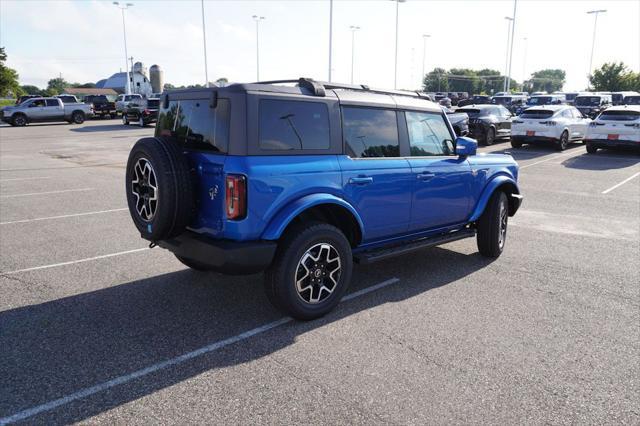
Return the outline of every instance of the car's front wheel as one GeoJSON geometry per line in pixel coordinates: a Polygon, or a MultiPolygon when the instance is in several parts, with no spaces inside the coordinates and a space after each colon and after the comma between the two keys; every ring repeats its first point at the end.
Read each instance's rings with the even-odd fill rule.
{"type": "Polygon", "coordinates": [[[15,126],[20,127],[24,126],[27,124],[27,120],[25,116],[22,114],[16,114],[13,118],[12,120],[12,124],[15,126]]]}
{"type": "Polygon", "coordinates": [[[496,191],[491,197],[484,211],[477,224],[477,244],[480,254],[486,257],[495,258],[499,257],[503,251],[506,240],[508,217],[508,202],[506,194],[501,191],[496,191]]]}
{"type": "Polygon", "coordinates": [[[310,320],[321,317],[331,311],[340,301],[350,284],[353,262],[350,243],[339,229],[326,223],[315,223],[307,226],[295,228],[287,232],[280,245],[274,261],[265,274],[265,290],[270,301],[278,308],[295,318],[303,320],[310,320]]]}

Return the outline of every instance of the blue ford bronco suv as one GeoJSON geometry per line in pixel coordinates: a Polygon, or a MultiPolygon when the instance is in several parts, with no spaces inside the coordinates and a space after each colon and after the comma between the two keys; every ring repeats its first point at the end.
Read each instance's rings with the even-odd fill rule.
{"type": "Polygon", "coordinates": [[[346,85],[304,79],[241,84],[218,88],[173,91],[163,94],[154,137],[141,139],[131,149],[126,171],[126,192],[131,216],[143,239],[173,252],[182,263],[196,270],[209,270],[230,274],[248,274],[265,271],[265,290],[271,302],[290,316],[307,320],[323,316],[337,305],[349,286],[354,262],[369,263],[428,247],[476,236],[480,254],[497,258],[504,249],[508,217],[515,214],[523,200],[517,184],[518,165],[510,155],[476,154],[476,140],[456,136],[443,110],[418,93],[375,90],[363,85],[346,85]]]}

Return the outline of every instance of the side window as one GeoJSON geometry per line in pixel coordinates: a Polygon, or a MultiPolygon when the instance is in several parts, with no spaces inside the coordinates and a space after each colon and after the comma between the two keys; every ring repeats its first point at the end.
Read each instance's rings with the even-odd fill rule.
{"type": "Polygon", "coordinates": [[[406,112],[406,117],[411,156],[432,156],[453,155],[453,141],[452,136],[441,114],[433,113],[406,112]]]}
{"type": "Polygon", "coordinates": [[[30,106],[31,107],[44,107],[45,105],[45,100],[43,99],[40,99],[33,101],[30,106]]]}
{"type": "Polygon", "coordinates": [[[49,107],[58,107],[59,105],[58,101],[55,99],[47,99],[46,102],[46,106],[49,107]]]}
{"type": "Polygon", "coordinates": [[[344,138],[348,155],[353,158],[390,157],[400,157],[396,112],[392,110],[352,107],[342,107],[344,138]]]}
{"type": "Polygon", "coordinates": [[[328,111],[327,105],[319,102],[291,101],[285,100],[261,99],[259,107],[259,147],[264,150],[325,150],[330,148],[330,133],[328,111]]]}
{"type": "Polygon", "coordinates": [[[562,117],[567,118],[573,118],[573,115],[571,110],[567,109],[562,112],[562,117]]]}
{"type": "Polygon", "coordinates": [[[209,99],[196,100],[171,101],[168,108],[160,110],[156,132],[156,136],[171,137],[186,148],[200,150],[205,150],[226,153],[228,149],[230,104],[228,99],[219,99],[216,109],[209,108],[209,99]]]}

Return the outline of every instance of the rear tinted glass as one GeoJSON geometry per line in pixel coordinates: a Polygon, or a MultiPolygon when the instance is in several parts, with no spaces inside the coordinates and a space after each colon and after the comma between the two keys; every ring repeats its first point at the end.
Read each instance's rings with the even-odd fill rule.
{"type": "Polygon", "coordinates": [[[170,101],[167,109],[161,109],[158,118],[158,123],[156,129],[156,136],[170,137],[180,144],[189,149],[212,151],[226,153],[228,149],[230,103],[228,99],[219,99],[215,109],[210,108],[208,99],[170,101]]]}
{"type": "Polygon", "coordinates": [[[267,99],[262,99],[259,106],[259,144],[261,149],[266,150],[325,150],[330,148],[330,137],[328,109],[326,104],[317,102],[291,101],[267,99]]]}
{"type": "Polygon", "coordinates": [[[624,98],[624,103],[628,105],[640,105],[640,96],[628,96],[624,98]]]}
{"type": "Polygon", "coordinates": [[[149,101],[148,99],[147,106],[148,108],[157,109],[159,106],[159,100],[157,99],[150,99],[149,101]]]}
{"type": "Polygon", "coordinates": [[[396,112],[392,110],[350,107],[342,108],[344,138],[348,155],[354,158],[389,157],[396,157],[400,156],[396,112]]]}
{"type": "Polygon", "coordinates": [[[606,111],[601,114],[598,118],[600,120],[606,120],[627,121],[631,121],[635,120],[640,119],[640,112],[634,111],[623,111],[617,110],[619,111],[606,111]]]}
{"type": "Polygon", "coordinates": [[[596,96],[587,96],[583,97],[577,97],[575,100],[576,105],[583,106],[590,106],[599,105],[601,100],[601,98],[596,96]]]}
{"type": "Polygon", "coordinates": [[[540,119],[549,118],[553,116],[554,112],[555,111],[547,110],[525,110],[525,112],[521,114],[521,118],[530,119],[540,119]]]}

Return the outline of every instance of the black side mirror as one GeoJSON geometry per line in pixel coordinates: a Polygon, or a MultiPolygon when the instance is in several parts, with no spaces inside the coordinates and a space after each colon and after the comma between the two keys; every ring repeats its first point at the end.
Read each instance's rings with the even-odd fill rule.
{"type": "Polygon", "coordinates": [[[167,109],[169,105],[169,96],[168,94],[164,94],[162,97],[162,105],[163,109],[167,109]]]}

